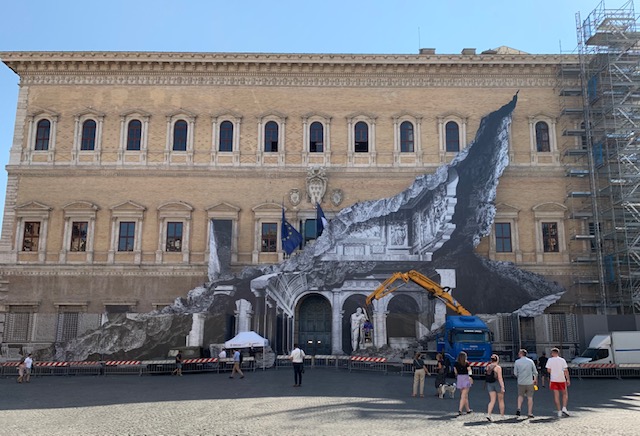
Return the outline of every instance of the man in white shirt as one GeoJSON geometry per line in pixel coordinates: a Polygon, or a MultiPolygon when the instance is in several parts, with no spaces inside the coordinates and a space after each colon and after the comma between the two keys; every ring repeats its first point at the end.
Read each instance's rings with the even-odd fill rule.
{"type": "Polygon", "coordinates": [[[25,375],[24,379],[26,383],[30,383],[30,375],[32,370],[33,362],[32,355],[30,352],[24,362],[25,364],[25,375]]]}
{"type": "Polygon", "coordinates": [[[550,379],[550,388],[554,393],[554,400],[557,410],[557,417],[569,416],[567,409],[568,397],[568,388],[570,385],[570,380],[568,366],[566,360],[560,357],[558,348],[553,348],[551,351],[551,357],[547,362],[546,367],[549,373],[550,379]],[[562,410],[560,404],[560,392],[562,392],[562,410]]]}
{"type": "Polygon", "coordinates": [[[221,359],[226,359],[227,357],[226,350],[224,349],[222,349],[219,354],[218,358],[221,359]]]}
{"type": "Polygon", "coordinates": [[[291,353],[289,357],[292,361],[294,372],[294,387],[301,387],[303,368],[304,370],[304,363],[305,353],[299,348],[298,344],[294,344],[294,348],[291,353]]]}

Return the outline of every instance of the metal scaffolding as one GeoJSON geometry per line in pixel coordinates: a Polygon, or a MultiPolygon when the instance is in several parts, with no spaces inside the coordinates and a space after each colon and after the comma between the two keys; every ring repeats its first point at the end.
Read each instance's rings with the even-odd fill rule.
{"type": "Polygon", "coordinates": [[[583,20],[576,14],[583,114],[580,132],[586,150],[585,161],[588,173],[591,215],[586,217],[588,228],[584,235],[590,239],[590,249],[593,253],[597,267],[597,281],[598,311],[602,313],[640,313],[640,71],[640,34],[637,29],[638,18],[631,0],[618,9],[606,9],[604,0],[583,20]]]}

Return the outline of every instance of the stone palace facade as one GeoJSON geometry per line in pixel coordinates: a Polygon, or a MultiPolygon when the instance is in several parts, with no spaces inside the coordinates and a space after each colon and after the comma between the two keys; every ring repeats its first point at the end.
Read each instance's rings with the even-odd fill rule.
{"type": "MultiPolygon", "coordinates": [[[[461,54],[437,54],[428,48],[414,55],[91,52],[4,52],[0,58],[20,79],[14,138],[10,148],[7,191],[0,243],[0,341],[5,352],[12,348],[35,347],[66,340],[100,324],[107,314],[145,312],[162,307],[208,281],[211,222],[228,237],[228,261],[233,272],[250,265],[273,263],[283,259],[279,230],[283,205],[289,222],[301,230],[307,244],[315,240],[315,202],[320,204],[329,220],[339,210],[359,201],[387,197],[402,191],[420,174],[429,173],[450,160],[473,139],[482,117],[520,93],[511,128],[510,163],[498,187],[494,231],[476,249],[483,256],[512,263],[562,284],[568,292],[548,313],[594,313],[598,295],[587,279],[595,275],[593,262],[573,262],[590,254],[589,231],[588,217],[573,215],[574,201],[567,193],[587,190],[584,178],[566,176],[574,158],[567,150],[581,149],[580,115],[562,108],[581,105],[581,97],[560,90],[580,86],[577,57],[565,55],[530,55],[503,47],[481,53],[466,48],[461,54]]],[[[306,338],[303,324],[315,316],[330,339],[331,325],[350,315],[357,305],[346,307],[347,294],[311,290],[297,302],[294,339],[306,338]]],[[[271,305],[253,302],[250,318],[238,304],[245,327],[267,335],[277,322],[264,321],[271,305]]],[[[346,282],[342,291],[367,296],[376,283],[346,282]]],[[[377,339],[380,345],[411,336],[411,326],[377,339]]],[[[418,290],[414,294],[416,314],[433,304],[418,290]]],[[[387,317],[407,318],[389,303],[387,317]]],[[[402,234],[393,235],[398,244],[403,245],[402,234]]]]}

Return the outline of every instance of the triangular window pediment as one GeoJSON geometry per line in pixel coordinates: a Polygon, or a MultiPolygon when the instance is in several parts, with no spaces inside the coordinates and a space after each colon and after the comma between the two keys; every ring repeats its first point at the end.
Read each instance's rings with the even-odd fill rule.
{"type": "Polygon", "coordinates": [[[59,113],[46,109],[38,109],[34,111],[29,113],[30,118],[50,118],[57,119],[60,115],[59,113]]]}
{"type": "Polygon", "coordinates": [[[133,110],[126,111],[120,114],[120,116],[125,118],[128,117],[134,118],[138,117],[143,118],[150,118],[151,114],[148,112],[144,111],[140,109],[131,109],[133,110]]]}
{"type": "Polygon", "coordinates": [[[79,118],[89,116],[93,116],[97,118],[103,118],[107,115],[106,114],[102,112],[100,112],[91,108],[88,108],[84,110],[75,114],[75,117],[79,118]]]}
{"type": "Polygon", "coordinates": [[[282,120],[286,120],[287,116],[281,112],[275,111],[272,110],[262,114],[257,117],[261,120],[263,120],[267,118],[274,118],[282,120]]]}
{"type": "Polygon", "coordinates": [[[233,205],[226,202],[221,202],[216,204],[215,204],[206,208],[207,213],[208,212],[231,212],[238,213],[241,209],[238,207],[233,205]]]}
{"type": "Polygon", "coordinates": [[[145,211],[146,209],[145,207],[139,204],[132,201],[127,201],[118,204],[109,208],[113,211],[145,211]]]}
{"type": "Polygon", "coordinates": [[[51,211],[53,208],[37,201],[31,201],[16,207],[15,209],[19,211],[51,211]]]}
{"type": "Polygon", "coordinates": [[[197,114],[191,111],[181,108],[180,109],[167,114],[167,118],[176,119],[183,118],[187,118],[192,120],[196,118],[197,114]]]}
{"type": "Polygon", "coordinates": [[[212,119],[217,120],[222,120],[226,119],[235,120],[241,120],[243,116],[239,113],[231,110],[225,110],[227,109],[224,110],[211,115],[212,119]]]}

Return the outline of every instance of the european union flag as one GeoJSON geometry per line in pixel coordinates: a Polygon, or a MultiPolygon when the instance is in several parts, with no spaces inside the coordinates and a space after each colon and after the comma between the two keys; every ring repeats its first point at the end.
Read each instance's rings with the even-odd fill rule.
{"type": "Polygon", "coordinates": [[[319,203],[317,203],[316,212],[316,237],[319,237],[322,233],[324,229],[328,224],[328,220],[327,220],[321,207],[319,203]]]}
{"type": "Polygon", "coordinates": [[[287,221],[286,222],[284,207],[282,211],[281,238],[283,250],[289,255],[300,245],[303,239],[301,234],[287,221]]]}

